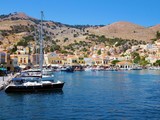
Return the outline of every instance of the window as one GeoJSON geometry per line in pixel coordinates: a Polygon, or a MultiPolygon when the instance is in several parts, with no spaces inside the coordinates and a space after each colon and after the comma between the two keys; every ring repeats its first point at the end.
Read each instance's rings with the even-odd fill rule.
{"type": "Polygon", "coordinates": [[[26,63],[26,58],[24,58],[24,63],[26,63]]]}
{"type": "Polygon", "coordinates": [[[22,57],[20,60],[20,63],[22,63],[22,57]]]}

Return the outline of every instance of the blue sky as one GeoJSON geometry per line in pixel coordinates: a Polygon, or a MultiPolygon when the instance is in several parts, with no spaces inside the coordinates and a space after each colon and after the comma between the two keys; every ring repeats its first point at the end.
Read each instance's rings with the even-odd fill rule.
{"type": "Polygon", "coordinates": [[[78,24],[87,25],[85,24],[96,25],[101,25],[101,24],[105,25],[110,24],[114,22],[121,21],[126,21],[130,22],[144,26],[152,26],[158,24],[160,24],[160,15],[159,11],[160,0],[0,0],[0,14],[6,14],[16,12],[23,12],[30,16],[37,18],[40,18],[40,11],[44,11],[45,17],[46,20],[50,20],[67,24],[75,25],[78,24]]]}

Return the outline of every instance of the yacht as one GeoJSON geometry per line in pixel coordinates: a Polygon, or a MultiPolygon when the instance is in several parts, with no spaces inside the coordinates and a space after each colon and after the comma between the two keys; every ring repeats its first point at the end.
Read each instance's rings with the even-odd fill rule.
{"type": "Polygon", "coordinates": [[[58,81],[60,80],[56,81],[56,82],[51,79],[43,79],[41,75],[40,76],[39,71],[33,72],[28,71],[26,72],[25,72],[17,74],[17,76],[11,80],[11,83],[5,88],[5,92],[32,92],[36,92],[49,91],[62,90],[64,83],[65,82],[58,81]]]}
{"type": "Polygon", "coordinates": [[[64,82],[59,81],[55,82],[51,81],[39,81],[38,77],[37,79],[31,79],[33,80],[32,82],[30,78],[29,82],[28,79],[19,78],[15,78],[13,79],[12,79],[11,83],[5,88],[5,92],[9,93],[14,92],[38,92],[47,91],[51,91],[62,90],[64,83],[64,82]]]}

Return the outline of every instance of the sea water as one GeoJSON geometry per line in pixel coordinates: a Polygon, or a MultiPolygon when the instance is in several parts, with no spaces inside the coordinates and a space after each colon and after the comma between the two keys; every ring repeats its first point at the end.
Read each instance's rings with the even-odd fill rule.
{"type": "Polygon", "coordinates": [[[55,72],[55,79],[59,80],[63,80],[65,83],[63,90],[58,92],[36,93],[22,93],[16,94],[12,93],[8,94],[3,91],[0,92],[0,120],[73,120],[105,120],[109,119],[126,120],[139,119],[143,120],[150,119],[160,119],[160,71],[148,70],[139,70],[135,71],[129,70],[131,71],[88,71],[68,73],[62,72],[55,72]]]}

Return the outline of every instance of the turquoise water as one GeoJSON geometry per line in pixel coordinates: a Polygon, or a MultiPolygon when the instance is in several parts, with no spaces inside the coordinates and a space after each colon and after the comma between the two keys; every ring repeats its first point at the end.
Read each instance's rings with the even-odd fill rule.
{"type": "Polygon", "coordinates": [[[140,119],[144,120],[149,119],[160,119],[160,71],[148,71],[143,70],[141,71],[106,71],[84,72],[77,72],[71,73],[59,72],[55,73],[55,78],[66,81],[64,88],[62,92],[41,93],[15,94],[7,94],[3,91],[0,92],[0,120],[70,120],[74,119],[83,120],[93,120],[120,119],[125,120],[140,119]]]}

